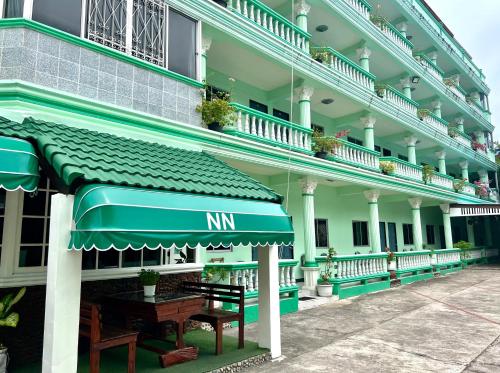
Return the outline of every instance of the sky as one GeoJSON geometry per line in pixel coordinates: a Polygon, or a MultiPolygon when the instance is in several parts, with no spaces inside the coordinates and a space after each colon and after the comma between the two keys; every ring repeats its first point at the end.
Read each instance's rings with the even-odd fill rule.
{"type": "MultiPolygon", "coordinates": [[[[497,41],[500,34],[500,23],[498,19],[500,15],[500,0],[427,0],[428,3],[453,33],[458,42],[465,48],[472,57],[475,64],[482,69],[486,77],[486,82],[491,90],[489,97],[493,125],[500,126],[500,47],[497,41]]],[[[500,127],[494,131],[494,140],[500,140],[500,127]]]]}

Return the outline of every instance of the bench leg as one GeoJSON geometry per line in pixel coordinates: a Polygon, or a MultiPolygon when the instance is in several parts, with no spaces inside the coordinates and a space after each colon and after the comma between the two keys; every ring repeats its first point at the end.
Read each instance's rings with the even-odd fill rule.
{"type": "Polygon", "coordinates": [[[134,340],[133,342],[129,342],[128,347],[128,373],[135,373],[136,359],[136,343],[134,340]]]}
{"type": "Polygon", "coordinates": [[[238,348],[240,349],[244,348],[244,321],[243,317],[241,317],[238,323],[238,348]]]}
{"type": "Polygon", "coordinates": [[[218,355],[222,354],[222,350],[223,350],[222,346],[223,338],[223,324],[221,323],[217,323],[216,326],[215,331],[216,329],[216,355],[218,355]]]}
{"type": "Polygon", "coordinates": [[[99,373],[100,367],[100,350],[91,347],[90,352],[90,373],[99,373]]]}

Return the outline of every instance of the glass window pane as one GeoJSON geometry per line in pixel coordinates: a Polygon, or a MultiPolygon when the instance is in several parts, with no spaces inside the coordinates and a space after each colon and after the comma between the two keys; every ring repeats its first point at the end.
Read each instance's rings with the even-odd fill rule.
{"type": "Polygon", "coordinates": [[[96,259],[97,251],[95,250],[86,251],[84,250],[82,254],[82,270],[91,270],[96,269],[96,259]]]}
{"type": "Polygon", "coordinates": [[[44,218],[23,218],[22,225],[21,239],[21,243],[36,243],[43,244],[44,222],[44,218]]]}
{"type": "Polygon", "coordinates": [[[118,268],[119,264],[119,252],[113,249],[109,249],[111,250],[104,251],[100,251],[98,257],[98,269],[118,268]]]}
{"type": "Polygon", "coordinates": [[[146,248],[144,249],[143,250],[143,266],[149,266],[160,265],[161,263],[161,249],[153,250],[151,250],[146,248]]]}
{"type": "Polygon", "coordinates": [[[122,267],[140,267],[141,265],[141,250],[136,250],[128,249],[122,252],[122,267]]]}
{"type": "Polygon", "coordinates": [[[41,266],[43,250],[42,246],[38,246],[30,247],[21,246],[20,250],[19,259],[19,267],[37,267],[41,266]]]}
{"type": "Polygon", "coordinates": [[[33,9],[32,18],[37,21],[46,24],[75,35],[80,36],[81,24],[81,8],[82,10],[81,0],[66,0],[62,1],[58,0],[36,0],[33,4],[33,9]]]}
{"type": "Polygon", "coordinates": [[[23,16],[23,12],[24,0],[6,0],[5,3],[4,10],[4,14],[5,18],[16,18],[21,17],[23,16]]]}
{"type": "Polygon", "coordinates": [[[5,190],[1,189],[0,190],[0,215],[4,215],[5,213],[5,206],[6,194],[5,190]]]}
{"type": "Polygon", "coordinates": [[[173,10],[170,10],[169,15],[168,52],[168,66],[169,70],[173,71],[185,76],[192,78],[196,78],[196,21],[173,10]]]}
{"type": "Polygon", "coordinates": [[[46,192],[37,192],[35,193],[24,193],[23,215],[29,215],[44,216],[45,212],[46,192]]]}

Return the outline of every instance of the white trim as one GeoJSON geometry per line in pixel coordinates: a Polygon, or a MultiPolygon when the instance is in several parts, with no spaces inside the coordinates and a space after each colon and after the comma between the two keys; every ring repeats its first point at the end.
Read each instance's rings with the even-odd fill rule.
{"type": "Polygon", "coordinates": [[[195,58],[195,67],[196,71],[195,72],[196,80],[200,82],[202,78],[201,70],[202,49],[202,24],[199,19],[192,18],[197,21],[196,39],[195,58]]]}
{"type": "Polygon", "coordinates": [[[87,0],[81,0],[81,29],[80,36],[81,38],[85,38],[85,36],[87,28],[87,0]]]}
{"type": "Polygon", "coordinates": [[[15,267],[15,261],[17,257],[16,250],[19,246],[16,244],[20,235],[19,212],[20,210],[19,206],[22,206],[23,198],[23,192],[19,191],[10,191],[6,192],[4,223],[3,232],[2,253],[0,267],[0,277],[8,277],[12,275],[15,267]]]}
{"type": "Polygon", "coordinates": [[[5,0],[0,0],[0,19],[4,18],[5,8],[5,0]]]}
{"type": "Polygon", "coordinates": [[[23,18],[32,19],[33,8],[33,4],[34,0],[24,0],[23,9],[23,18]]]}
{"type": "Polygon", "coordinates": [[[132,55],[133,43],[132,44],[133,34],[133,0],[125,0],[126,2],[126,9],[125,32],[125,43],[126,53],[130,55],[132,55]]]}

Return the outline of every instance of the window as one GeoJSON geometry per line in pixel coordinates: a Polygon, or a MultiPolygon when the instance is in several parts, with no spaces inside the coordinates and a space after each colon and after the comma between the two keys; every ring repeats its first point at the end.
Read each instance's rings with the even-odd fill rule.
{"type": "Polygon", "coordinates": [[[277,109],[273,109],[273,116],[274,116],[281,119],[288,121],[290,120],[290,115],[288,113],[281,111],[277,109]]]}
{"type": "Polygon", "coordinates": [[[363,141],[359,139],[352,137],[347,137],[347,141],[354,144],[361,146],[363,146],[363,141]]]}
{"type": "Polygon", "coordinates": [[[413,234],[413,225],[411,224],[403,224],[403,231],[404,245],[411,245],[414,243],[413,234]]]}
{"type": "Polygon", "coordinates": [[[404,155],[400,154],[398,154],[398,159],[408,162],[408,157],[404,155]]]}
{"type": "Polygon", "coordinates": [[[379,145],[375,145],[374,147],[375,151],[380,152],[381,152],[381,147],[379,145]]]}
{"type": "Polygon", "coordinates": [[[322,137],[325,133],[325,130],[323,126],[318,125],[314,124],[312,124],[312,127],[313,131],[318,132],[322,137]]]}
{"type": "MultiPolygon", "coordinates": [[[[194,20],[174,10],[170,9],[169,13],[168,42],[168,66],[169,70],[173,71],[185,76],[192,78],[196,78],[196,39],[197,21],[194,20]]],[[[144,44],[143,48],[150,48],[150,44],[154,42],[157,37],[153,29],[150,35],[144,38],[144,44]]],[[[143,28],[142,33],[147,33],[153,22],[151,21],[142,25],[143,28]]],[[[156,50],[160,51],[163,47],[158,46],[156,50]]],[[[158,4],[164,4],[162,0],[158,0],[158,4]]],[[[141,0],[144,2],[147,0],[141,0]]]]}
{"type": "Polygon", "coordinates": [[[5,18],[18,18],[23,17],[23,14],[24,0],[6,0],[5,2],[4,0],[4,5],[3,14],[5,18]]]}
{"type": "Polygon", "coordinates": [[[426,225],[426,232],[427,240],[427,244],[434,245],[435,243],[435,233],[434,226],[432,225],[426,225]]]}
{"type": "Polygon", "coordinates": [[[209,102],[210,101],[215,98],[222,98],[227,97],[229,96],[229,92],[225,90],[212,86],[207,86],[206,93],[206,98],[209,102]]]}
{"type": "Polygon", "coordinates": [[[253,100],[249,100],[249,104],[250,108],[267,114],[268,112],[268,106],[253,100]]]}
{"type": "Polygon", "coordinates": [[[316,247],[319,248],[325,248],[329,246],[328,233],[328,220],[326,219],[315,219],[315,239],[316,247]]]}
{"type": "Polygon", "coordinates": [[[58,0],[36,0],[33,2],[32,19],[34,20],[54,27],[77,36],[81,36],[82,0],[66,0],[62,1],[58,0]]]}
{"type": "Polygon", "coordinates": [[[368,246],[368,223],[365,221],[353,221],[352,225],[353,229],[353,242],[354,246],[368,246]]]}
{"type": "Polygon", "coordinates": [[[392,156],[392,151],[388,149],[384,148],[383,147],[382,154],[384,157],[387,156],[392,156]]]}
{"type": "Polygon", "coordinates": [[[232,244],[227,247],[222,245],[216,246],[209,245],[206,249],[207,252],[232,252],[233,248],[232,244]]]}
{"type": "Polygon", "coordinates": [[[30,193],[24,193],[23,200],[23,207],[21,229],[21,235],[18,264],[19,268],[28,267],[42,267],[46,266],[48,250],[50,215],[50,204],[51,196],[58,192],[52,186],[48,178],[41,175],[39,188],[36,192],[30,193]]]}

